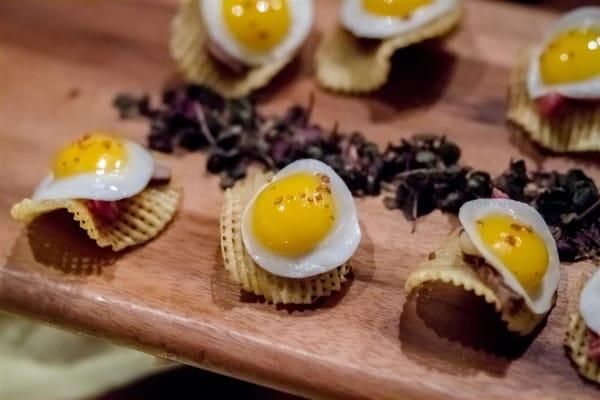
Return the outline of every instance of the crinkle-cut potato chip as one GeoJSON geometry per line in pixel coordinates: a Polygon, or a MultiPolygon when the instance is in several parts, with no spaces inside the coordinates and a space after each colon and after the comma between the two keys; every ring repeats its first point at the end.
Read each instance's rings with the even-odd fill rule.
{"type": "Polygon", "coordinates": [[[526,85],[526,77],[529,57],[524,56],[512,73],[509,90],[508,101],[508,111],[507,118],[529,136],[535,142],[544,147],[557,152],[575,152],[600,151],[600,103],[596,102],[569,104],[561,115],[550,118],[540,115],[535,101],[529,97],[526,85]]]}
{"type": "Polygon", "coordinates": [[[424,262],[408,276],[405,286],[407,293],[417,288],[424,283],[434,281],[442,281],[475,293],[476,295],[484,298],[487,303],[492,304],[501,315],[501,319],[506,322],[508,330],[524,336],[530,334],[544,317],[533,313],[527,307],[523,307],[516,313],[512,314],[503,309],[499,300],[494,292],[485,284],[474,270],[464,261],[460,247],[458,234],[454,234],[442,248],[435,252],[435,256],[424,262]]]}
{"type": "Polygon", "coordinates": [[[113,221],[106,222],[94,217],[83,200],[37,200],[25,199],[11,207],[11,215],[14,219],[28,223],[40,215],[61,209],[66,209],[93,240],[101,247],[111,247],[113,251],[118,251],[127,247],[141,244],[155,237],[171,220],[176,212],[181,196],[182,190],[172,185],[150,186],[140,193],[132,197],[120,201],[121,213],[119,217],[113,221]]]}
{"type": "MultiPolygon", "coordinates": [[[[589,341],[588,329],[585,322],[577,308],[569,316],[569,325],[565,337],[565,345],[568,354],[582,376],[594,382],[600,384],[600,362],[599,362],[588,357],[589,341]]],[[[579,294],[583,288],[584,284],[588,277],[582,276],[580,284],[580,290],[577,291],[577,296],[579,299],[579,294]]],[[[576,307],[580,301],[575,301],[576,307]]]]}
{"type": "Polygon", "coordinates": [[[436,37],[442,36],[453,30],[460,21],[463,11],[459,8],[441,16],[416,30],[394,37],[382,40],[358,38],[338,24],[333,30],[326,35],[316,52],[316,60],[317,80],[324,87],[334,91],[349,93],[363,93],[375,90],[384,85],[387,80],[391,67],[391,58],[396,50],[436,37]]]}
{"type": "Polygon", "coordinates": [[[244,72],[236,73],[214,60],[207,52],[208,35],[202,21],[198,0],[183,0],[178,11],[171,24],[170,51],[184,77],[189,81],[209,87],[223,96],[228,97],[242,97],[254,90],[264,86],[282,69],[292,60],[295,54],[291,54],[288,58],[278,60],[259,66],[248,67],[244,72]]]}
{"type": "Polygon", "coordinates": [[[272,177],[272,173],[263,173],[259,172],[243,181],[239,182],[232,188],[225,191],[225,201],[221,213],[220,225],[221,239],[221,249],[225,267],[229,272],[231,280],[241,285],[244,291],[260,296],[275,304],[311,304],[320,297],[327,296],[341,289],[342,284],[347,280],[346,276],[350,271],[349,265],[343,265],[329,272],[312,277],[301,279],[286,278],[277,276],[263,269],[255,263],[245,249],[243,244],[240,225],[243,209],[257,191],[261,189],[272,177]]]}

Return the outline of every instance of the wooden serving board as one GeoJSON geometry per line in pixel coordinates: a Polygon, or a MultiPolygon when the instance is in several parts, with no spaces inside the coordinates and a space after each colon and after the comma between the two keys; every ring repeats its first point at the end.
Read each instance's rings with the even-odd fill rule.
{"type": "MultiPolygon", "coordinates": [[[[525,341],[507,335],[492,311],[475,297],[444,286],[427,287],[418,298],[408,297],[403,288],[408,273],[431,251],[438,248],[457,224],[456,218],[436,212],[421,220],[415,233],[399,212],[385,210],[380,198],[357,199],[364,239],[354,259],[354,277],[341,293],[310,307],[277,307],[241,293],[238,286],[229,282],[220,259],[218,217],[223,196],[216,177],[206,174],[203,155],[197,153],[163,157],[186,188],[181,213],[164,234],[147,245],[117,255],[97,249],[64,217],[47,218],[27,231],[8,217],[9,205],[29,195],[46,172],[52,154],[61,144],[87,130],[111,129],[143,142],[147,124],[120,121],[110,102],[119,91],[159,94],[161,86],[174,78],[174,66],[167,51],[168,27],[176,3],[164,0],[58,1],[9,0],[0,2],[0,160],[0,308],[62,327],[98,336],[168,358],[306,396],[353,398],[599,398],[598,388],[580,379],[563,353],[562,341],[580,273],[594,268],[591,264],[565,265],[557,303],[542,331],[525,341]]],[[[335,25],[337,1],[323,0],[317,3],[317,26],[301,57],[266,90],[265,110],[278,114],[295,102],[305,102],[312,91],[316,94],[315,121],[329,126],[338,121],[343,131],[360,130],[382,145],[417,132],[434,132],[448,135],[463,148],[463,163],[497,174],[506,168],[511,158],[525,158],[530,165],[562,170],[578,166],[600,181],[599,157],[551,157],[508,130],[504,122],[508,72],[523,48],[538,37],[555,17],[554,12],[501,2],[466,2],[468,15],[461,29],[442,46],[428,45],[400,52],[392,82],[377,94],[364,97],[341,97],[317,89],[313,79],[312,54],[323,32],[335,25]]]]}

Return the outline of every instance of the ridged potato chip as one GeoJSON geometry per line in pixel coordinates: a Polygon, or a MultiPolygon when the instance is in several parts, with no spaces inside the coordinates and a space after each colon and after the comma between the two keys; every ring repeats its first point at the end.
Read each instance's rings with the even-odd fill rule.
{"type": "Polygon", "coordinates": [[[399,49],[429,39],[447,34],[457,26],[464,12],[459,8],[452,11],[411,32],[387,39],[379,40],[357,38],[338,24],[333,30],[326,35],[316,52],[316,70],[318,82],[324,87],[334,91],[349,93],[362,93],[375,90],[384,85],[387,80],[391,67],[391,56],[399,49]]]}
{"type": "MultiPolygon", "coordinates": [[[[586,378],[600,384],[600,362],[593,360],[588,356],[589,340],[588,330],[585,322],[578,310],[574,309],[569,318],[569,324],[565,338],[565,347],[570,358],[577,367],[579,373],[586,378]]],[[[577,298],[582,290],[587,277],[582,277],[579,290],[577,292],[577,298]]],[[[579,301],[575,303],[578,305],[579,301]]]]}
{"type": "Polygon", "coordinates": [[[254,90],[264,86],[282,69],[293,59],[294,53],[287,58],[274,61],[258,67],[248,67],[244,72],[235,73],[212,58],[207,51],[208,36],[201,17],[198,0],[183,0],[177,14],[171,23],[170,51],[184,77],[189,81],[207,86],[225,97],[242,97],[254,90]]]}
{"type": "Polygon", "coordinates": [[[458,234],[454,234],[442,248],[434,253],[430,259],[424,262],[408,276],[404,289],[409,292],[417,288],[424,283],[434,281],[442,281],[475,293],[476,295],[484,298],[487,303],[494,305],[496,311],[500,313],[502,320],[506,322],[508,330],[525,336],[531,333],[544,317],[532,313],[525,305],[516,313],[511,313],[504,309],[495,293],[486,285],[475,271],[464,261],[460,247],[458,234]]]}
{"type": "Polygon", "coordinates": [[[544,147],[557,152],[573,152],[600,151],[600,102],[586,104],[580,102],[566,105],[566,109],[559,116],[548,118],[540,115],[535,101],[529,97],[526,85],[526,75],[529,57],[524,56],[512,73],[509,90],[507,119],[516,125],[523,131],[535,142],[544,147]]]}
{"type": "Polygon", "coordinates": [[[40,215],[61,209],[66,209],[93,240],[101,247],[111,247],[115,252],[127,247],[141,244],[157,236],[171,220],[176,212],[182,193],[181,189],[170,185],[150,186],[135,196],[119,201],[121,213],[118,218],[110,222],[106,222],[96,218],[85,204],[85,200],[37,200],[25,199],[11,207],[11,216],[15,219],[26,223],[30,222],[40,215]]]}
{"type": "Polygon", "coordinates": [[[350,271],[349,265],[343,265],[329,272],[308,278],[300,279],[285,278],[274,275],[258,266],[246,251],[242,242],[241,229],[241,218],[244,207],[257,191],[263,187],[272,177],[272,173],[258,173],[228,189],[225,193],[225,201],[222,209],[220,222],[221,242],[221,249],[225,267],[233,281],[241,285],[246,292],[261,296],[275,304],[311,304],[320,297],[327,296],[341,289],[342,284],[347,280],[346,276],[350,271]]]}

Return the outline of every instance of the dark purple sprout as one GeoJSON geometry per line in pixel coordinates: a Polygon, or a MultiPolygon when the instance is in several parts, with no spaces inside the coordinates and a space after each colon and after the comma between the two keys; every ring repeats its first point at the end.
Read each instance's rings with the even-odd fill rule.
{"type": "Polygon", "coordinates": [[[567,261],[600,258],[600,198],[595,183],[582,170],[571,170],[564,174],[556,172],[527,172],[524,161],[512,162],[507,170],[495,180],[487,173],[459,164],[460,148],[443,136],[432,134],[419,134],[382,149],[359,132],[340,132],[337,123],[327,128],[312,122],[310,118],[315,99],[311,96],[307,106],[293,105],[283,116],[268,116],[258,112],[254,98],[226,99],[203,86],[189,85],[166,90],[159,105],[153,107],[148,96],[117,95],[114,103],[123,119],[142,118],[149,121],[148,146],[154,150],[170,153],[178,149],[207,152],[207,171],[219,175],[222,188],[231,187],[236,181],[245,177],[249,166],[254,163],[262,164],[265,169],[277,170],[298,159],[313,158],[327,163],[340,175],[355,197],[385,194],[383,202],[388,209],[400,209],[407,219],[412,221],[437,209],[454,215],[467,200],[491,197],[492,187],[497,187],[514,199],[529,203],[541,213],[556,238],[561,259],[567,261]]]}

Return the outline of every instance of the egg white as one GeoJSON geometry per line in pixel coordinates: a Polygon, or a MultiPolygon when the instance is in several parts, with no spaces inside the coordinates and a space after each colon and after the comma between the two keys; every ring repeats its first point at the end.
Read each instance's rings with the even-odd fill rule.
{"type": "Polygon", "coordinates": [[[600,269],[598,269],[586,284],[580,295],[579,310],[586,324],[586,326],[596,333],[600,335],[600,269]]]}
{"type": "Polygon", "coordinates": [[[122,168],[106,174],[84,173],[62,178],[57,178],[51,173],[39,184],[34,193],[32,198],[36,200],[59,199],[82,199],[112,201],[120,200],[136,195],[146,187],[154,172],[154,161],[152,155],[145,149],[136,143],[124,140],[123,144],[127,155],[127,161],[122,168]]]}
{"type": "Polygon", "coordinates": [[[364,9],[362,0],[343,0],[340,11],[341,24],[355,36],[364,38],[383,39],[395,36],[413,31],[458,7],[458,0],[436,0],[431,4],[418,8],[407,19],[394,17],[380,16],[370,13],[364,9]]]}
{"type": "Polygon", "coordinates": [[[533,49],[527,73],[527,87],[528,93],[531,98],[539,98],[551,93],[556,92],[568,98],[583,99],[593,99],[600,98],[600,74],[591,78],[571,83],[551,84],[546,84],[541,77],[540,66],[540,57],[549,42],[557,36],[566,31],[577,28],[581,28],[594,26],[600,30],[600,7],[589,6],[576,9],[562,16],[549,30],[545,37],[540,44],[533,49]]]}
{"type": "Polygon", "coordinates": [[[265,248],[253,234],[252,227],[252,210],[257,197],[264,188],[259,191],[248,204],[244,210],[242,217],[241,230],[244,246],[251,257],[259,266],[275,275],[290,278],[304,278],[314,276],[332,270],[348,261],[355,252],[361,240],[361,230],[359,226],[355,204],[351,193],[341,177],[329,166],[317,160],[311,159],[306,159],[293,162],[276,174],[273,178],[272,182],[297,173],[324,174],[330,178],[330,186],[336,206],[336,219],[331,231],[328,235],[315,249],[304,255],[293,257],[276,254],[265,248]]]}
{"type": "Polygon", "coordinates": [[[547,313],[552,306],[554,295],[557,289],[560,278],[559,259],[556,244],[553,237],[541,215],[532,207],[524,203],[508,199],[477,199],[465,203],[459,211],[459,220],[472,242],[488,264],[492,266],[502,277],[506,285],[524,298],[525,303],[535,314],[542,315],[547,313]],[[476,221],[490,214],[504,214],[532,227],[533,231],[539,236],[545,245],[548,253],[548,265],[547,270],[537,291],[534,295],[530,295],[522,286],[515,276],[502,262],[482,241],[477,231],[476,221]]]}
{"type": "Polygon", "coordinates": [[[200,12],[207,30],[209,37],[231,56],[249,66],[259,66],[288,57],[295,52],[304,42],[310,32],[314,20],[313,0],[288,0],[288,4],[291,21],[291,25],[286,37],[277,45],[266,53],[254,51],[247,48],[235,38],[227,27],[223,13],[221,1],[213,0],[199,0],[200,12]]]}

